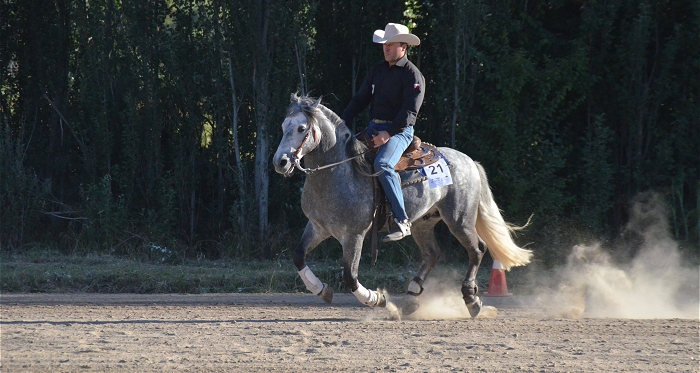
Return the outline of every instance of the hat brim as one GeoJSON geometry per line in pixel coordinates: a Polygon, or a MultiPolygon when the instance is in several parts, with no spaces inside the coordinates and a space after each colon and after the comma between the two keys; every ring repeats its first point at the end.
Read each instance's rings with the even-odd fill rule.
{"type": "Polygon", "coordinates": [[[387,43],[398,42],[405,43],[409,45],[414,46],[420,45],[420,39],[416,35],[410,34],[399,34],[387,39],[384,38],[385,34],[385,30],[375,30],[373,37],[373,42],[376,43],[383,44],[387,43]]]}

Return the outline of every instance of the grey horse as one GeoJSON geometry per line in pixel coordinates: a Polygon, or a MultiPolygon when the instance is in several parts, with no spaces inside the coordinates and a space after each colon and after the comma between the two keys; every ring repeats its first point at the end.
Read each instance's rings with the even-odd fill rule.
{"type": "MultiPolygon", "coordinates": [[[[386,307],[386,296],[380,292],[367,289],[358,281],[358,271],[364,239],[371,227],[374,211],[373,181],[370,167],[361,155],[367,148],[354,137],[344,122],[333,112],[320,103],[320,99],[293,94],[287,115],[282,124],[283,136],[273,159],[276,172],[289,177],[296,168],[307,173],[301,199],[302,210],[309,220],[302,235],[301,241],[293,253],[293,261],[308,290],[330,304],[333,296],[333,289],[318,279],[306,264],[306,256],[320,243],[331,236],[341,242],[344,262],[343,283],[364,305],[386,307]]],[[[467,272],[461,290],[466,306],[472,317],[477,317],[483,305],[477,294],[476,274],[485,251],[480,239],[495,258],[507,269],[528,264],[533,253],[516,245],[511,234],[521,228],[505,222],[494,200],[483,167],[468,156],[453,149],[441,147],[440,151],[451,165],[452,184],[431,189],[427,182],[419,182],[403,187],[406,210],[412,222],[412,236],[421,251],[422,262],[416,276],[409,284],[402,311],[405,315],[413,312],[419,308],[418,296],[422,293],[424,280],[435,265],[441,253],[435,237],[434,228],[439,221],[444,221],[450,231],[467,250],[469,261],[467,272]]]]}

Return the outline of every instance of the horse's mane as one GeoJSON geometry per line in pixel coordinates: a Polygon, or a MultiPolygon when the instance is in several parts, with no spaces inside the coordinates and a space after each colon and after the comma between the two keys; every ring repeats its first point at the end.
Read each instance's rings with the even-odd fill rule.
{"type": "Polygon", "coordinates": [[[356,155],[363,154],[363,156],[356,158],[353,164],[356,170],[360,173],[367,176],[371,175],[373,172],[373,166],[368,160],[367,153],[369,149],[363,142],[356,139],[354,135],[349,140],[346,145],[347,152],[351,155],[356,155]]]}
{"type": "MultiPolygon", "coordinates": [[[[346,155],[350,157],[353,156],[366,153],[368,149],[365,144],[358,140],[353,136],[343,120],[334,112],[321,104],[320,98],[316,98],[306,95],[299,95],[296,93],[291,95],[290,104],[287,110],[287,117],[300,112],[305,116],[310,127],[318,125],[323,118],[318,117],[322,115],[329,121],[337,132],[339,128],[343,132],[347,132],[348,136],[344,139],[335,139],[345,142],[346,155]]],[[[373,168],[364,156],[355,159],[353,164],[357,171],[366,175],[372,173],[373,168]]],[[[334,144],[324,143],[328,144],[321,148],[325,152],[334,144]]]]}

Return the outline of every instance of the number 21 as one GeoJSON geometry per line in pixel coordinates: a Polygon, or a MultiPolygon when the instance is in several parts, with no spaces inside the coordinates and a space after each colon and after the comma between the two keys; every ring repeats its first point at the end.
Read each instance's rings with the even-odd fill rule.
{"type": "Polygon", "coordinates": [[[431,175],[437,175],[438,173],[436,170],[436,168],[439,168],[439,173],[444,173],[444,171],[439,163],[435,166],[436,165],[430,165],[429,167],[431,170],[431,175]]]}

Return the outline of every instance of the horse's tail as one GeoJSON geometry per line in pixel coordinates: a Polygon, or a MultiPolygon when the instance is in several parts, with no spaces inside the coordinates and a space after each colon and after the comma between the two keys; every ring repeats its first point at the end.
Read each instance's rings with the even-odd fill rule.
{"type": "Polygon", "coordinates": [[[511,235],[516,231],[523,229],[529,224],[529,220],[524,226],[516,226],[504,221],[499,209],[494,200],[485,171],[479,163],[475,161],[481,180],[481,192],[476,223],[477,234],[483,240],[490,251],[493,259],[498,260],[504,267],[507,270],[515,266],[522,266],[528,264],[533,254],[530,250],[524,249],[516,245],[511,235]]]}

